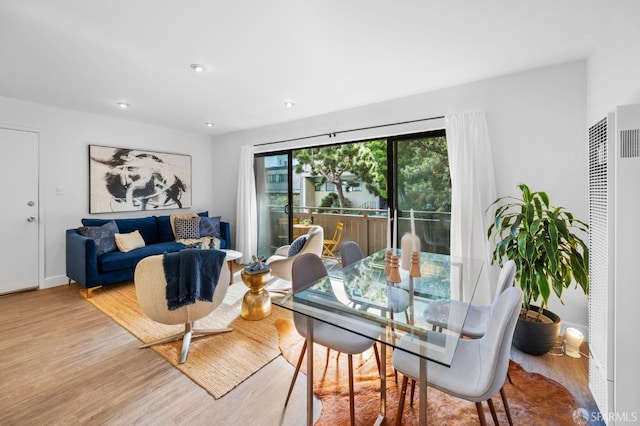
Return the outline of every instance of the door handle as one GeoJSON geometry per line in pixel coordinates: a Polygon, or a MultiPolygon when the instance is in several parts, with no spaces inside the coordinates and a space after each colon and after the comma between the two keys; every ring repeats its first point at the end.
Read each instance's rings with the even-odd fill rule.
{"type": "Polygon", "coordinates": [[[284,213],[288,215],[290,212],[290,207],[288,204],[284,206],[284,213]]]}
{"type": "Polygon", "coordinates": [[[36,218],[32,216],[30,217],[28,217],[27,220],[29,222],[35,222],[36,220],[36,218]]]}

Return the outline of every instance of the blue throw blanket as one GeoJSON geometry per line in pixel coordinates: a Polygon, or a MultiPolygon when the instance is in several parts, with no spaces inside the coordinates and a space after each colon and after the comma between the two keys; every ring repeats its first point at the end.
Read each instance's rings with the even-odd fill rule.
{"type": "Polygon", "coordinates": [[[226,254],[221,251],[213,249],[202,250],[198,249],[185,249],[175,253],[164,253],[163,264],[167,284],[166,289],[166,296],[169,310],[174,310],[189,304],[193,304],[197,301],[205,301],[212,302],[214,292],[226,254]]]}

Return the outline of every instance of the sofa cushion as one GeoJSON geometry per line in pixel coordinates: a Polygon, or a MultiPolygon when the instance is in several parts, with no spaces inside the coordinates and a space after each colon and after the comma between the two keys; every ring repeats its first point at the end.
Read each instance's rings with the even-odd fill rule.
{"type": "Polygon", "coordinates": [[[156,216],[157,234],[160,242],[170,242],[176,240],[171,227],[169,214],[163,216],[156,216]]]}
{"type": "Polygon", "coordinates": [[[121,252],[127,252],[132,250],[138,248],[144,247],[146,244],[139,231],[137,230],[130,233],[119,233],[115,234],[115,241],[118,248],[121,252]]]}
{"type": "Polygon", "coordinates": [[[78,228],[78,232],[82,235],[94,239],[96,247],[96,253],[99,257],[102,254],[116,250],[115,234],[119,232],[116,222],[112,220],[100,226],[85,226],[78,228]]]}
{"type": "Polygon", "coordinates": [[[199,217],[188,218],[184,218],[176,217],[175,222],[176,240],[192,239],[196,239],[200,238],[199,226],[201,218],[199,217]]]}
{"type": "MultiPolygon", "coordinates": [[[[156,218],[153,215],[148,217],[121,219],[115,219],[115,221],[120,233],[130,233],[136,230],[139,230],[146,244],[149,245],[160,242],[157,232],[156,218]]],[[[100,226],[113,219],[106,219],[84,218],[81,221],[84,226],[100,226]]]]}
{"type": "Polygon", "coordinates": [[[167,242],[163,243],[159,243],[132,250],[128,252],[123,252],[117,251],[106,253],[98,257],[98,267],[101,273],[105,273],[134,268],[140,260],[148,256],[162,254],[165,252],[174,252],[187,248],[184,244],[173,242],[167,242]]]}
{"type": "Polygon", "coordinates": [[[292,257],[298,254],[302,249],[306,243],[308,238],[308,234],[305,234],[295,239],[291,244],[288,251],[288,257],[292,257]]]}
{"type": "Polygon", "coordinates": [[[205,236],[219,238],[220,236],[220,226],[221,216],[214,217],[200,218],[199,230],[201,238],[205,236]]]}

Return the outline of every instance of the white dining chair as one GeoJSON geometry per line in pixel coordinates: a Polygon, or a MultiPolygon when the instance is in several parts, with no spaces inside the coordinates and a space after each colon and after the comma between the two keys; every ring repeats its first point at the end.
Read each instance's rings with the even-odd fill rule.
{"type": "MultiPolygon", "coordinates": [[[[503,386],[509,366],[511,343],[522,300],[522,291],[516,287],[511,287],[501,293],[491,310],[487,330],[480,339],[459,339],[450,367],[427,360],[427,385],[450,395],[475,403],[481,425],[487,425],[481,401],[487,401],[494,421],[498,425],[497,416],[491,398],[500,392],[509,424],[513,425],[505,391],[503,386]]],[[[392,364],[398,371],[404,375],[403,379],[396,423],[400,426],[408,379],[419,380],[419,357],[397,348],[393,353],[392,364]]],[[[399,345],[407,347],[418,346],[415,336],[404,335],[399,345]]]]}
{"type": "MultiPolygon", "coordinates": [[[[516,269],[516,263],[512,260],[508,260],[502,267],[496,283],[495,293],[491,305],[476,305],[456,300],[440,300],[432,301],[425,309],[423,313],[423,317],[427,323],[432,324],[434,331],[437,329],[441,330],[449,326],[448,321],[449,318],[465,318],[464,313],[468,305],[468,310],[460,332],[462,336],[476,339],[483,336],[487,328],[491,309],[502,292],[513,285],[516,269]]],[[[413,399],[416,382],[412,381],[411,386],[410,405],[413,405],[413,399]]],[[[513,383],[508,372],[507,377],[510,383],[513,383]]]]}
{"type": "MultiPolygon", "coordinates": [[[[361,353],[373,347],[379,371],[380,371],[380,360],[375,340],[379,335],[379,331],[371,332],[370,338],[321,321],[313,321],[313,342],[339,352],[348,354],[350,416],[351,424],[355,424],[354,397],[353,372],[353,355],[361,353]]],[[[327,271],[320,257],[311,253],[305,253],[297,257],[293,263],[292,270],[292,286],[294,294],[306,290],[314,283],[324,277],[328,277],[327,271]]],[[[305,342],[301,351],[290,386],[285,403],[285,407],[289,400],[307,348],[307,316],[294,312],[293,316],[295,328],[301,336],[305,337],[305,342]]]]}
{"type": "Polygon", "coordinates": [[[468,309],[464,323],[462,324],[461,333],[463,336],[476,339],[482,337],[487,329],[490,313],[498,298],[502,292],[513,285],[514,279],[516,272],[516,263],[512,260],[508,260],[503,266],[501,270],[497,281],[493,300],[490,305],[477,305],[466,302],[455,300],[436,300],[428,304],[423,313],[423,317],[427,323],[431,324],[435,328],[447,328],[449,318],[455,318],[460,316],[455,312],[463,312],[468,309]]]}

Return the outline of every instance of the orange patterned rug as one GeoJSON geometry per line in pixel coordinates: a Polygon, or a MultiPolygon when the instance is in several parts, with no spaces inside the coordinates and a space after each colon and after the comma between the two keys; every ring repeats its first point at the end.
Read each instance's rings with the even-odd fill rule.
{"type": "MultiPolygon", "coordinates": [[[[505,380],[505,388],[514,424],[575,425],[572,416],[577,407],[576,401],[566,388],[557,382],[539,374],[525,371],[519,364],[512,361],[509,369],[514,385],[505,380]]],[[[320,346],[314,352],[314,391],[322,402],[322,413],[316,425],[349,425],[347,371],[347,356],[337,356],[336,351],[331,351],[328,367],[325,371],[326,351],[320,346]]],[[[379,378],[373,350],[369,350],[361,355],[354,356],[355,397],[356,424],[369,425],[375,421],[379,407],[379,378]]],[[[428,396],[428,423],[439,425],[479,425],[476,408],[474,403],[452,397],[429,387],[428,396]]],[[[274,322],[278,330],[280,350],[286,359],[295,366],[304,340],[296,331],[290,319],[279,319],[274,322]]],[[[396,385],[389,351],[387,351],[387,423],[395,422],[401,383],[401,376],[396,385]]],[[[416,388],[413,407],[409,406],[409,391],[403,414],[403,425],[413,425],[418,423],[418,389],[416,388]]],[[[508,424],[500,396],[492,398],[501,424],[508,424]]],[[[485,402],[485,415],[488,423],[493,422],[488,407],[485,402]]],[[[300,370],[306,374],[306,360],[300,370]]]]}

